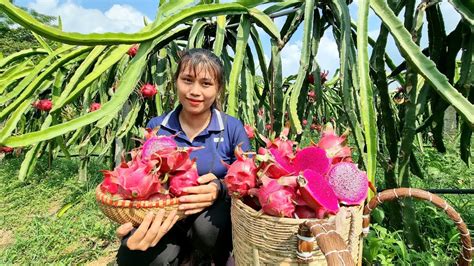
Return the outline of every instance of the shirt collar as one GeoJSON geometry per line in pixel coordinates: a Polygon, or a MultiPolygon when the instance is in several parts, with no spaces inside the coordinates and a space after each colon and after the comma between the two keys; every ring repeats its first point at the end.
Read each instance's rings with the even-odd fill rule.
{"type": "MultiPolygon", "coordinates": [[[[179,122],[179,114],[182,109],[182,105],[178,105],[177,107],[166,115],[161,124],[161,126],[165,127],[172,130],[176,132],[183,131],[179,122]]],[[[220,131],[224,130],[224,124],[223,119],[224,114],[218,110],[214,106],[211,109],[211,120],[208,126],[204,131],[220,131]]]]}

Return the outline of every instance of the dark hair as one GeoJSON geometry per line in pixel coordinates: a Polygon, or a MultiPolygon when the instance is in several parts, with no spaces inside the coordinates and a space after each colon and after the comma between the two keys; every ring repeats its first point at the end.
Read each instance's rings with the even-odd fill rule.
{"type": "Polygon", "coordinates": [[[217,83],[218,83],[218,91],[216,99],[212,105],[220,110],[220,96],[225,86],[225,78],[224,67],[219,57],[218,57],[213,53],[209,50],[200,48],[193,48],[183,52],[180,58],[176,72],[174,76],[175,83],[176,82],[180,73],[185,69],[189,67],[193,69],[194,73],[197,73],[197,68],[204,68],[213,73],[217,83]]]}

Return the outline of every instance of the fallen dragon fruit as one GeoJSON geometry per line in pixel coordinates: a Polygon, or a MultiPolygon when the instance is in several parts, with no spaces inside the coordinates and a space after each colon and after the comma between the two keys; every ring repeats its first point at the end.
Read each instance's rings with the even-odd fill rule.
{"type": "Polygon", "coordinates": [[[110,193],[120,197],[122,199],[130,199],[143,200],[149,198],[151,195],[160,191],[161,185],[159,178],[159,173],[154,169],[157,162],[152,160],[145,162],[142,161],[139,153],[136,153],[128,163],[124,161],[112,171],[107,170],[103,170],[104,180],[101,185],[101,188],[104,193],[110,193]]]}
{"type": "Polygon", "coordinates": [[[257,168],[255,164],[254,158],[249,158],[243,154],[240,145],[236,147],[234,152],[236,159],[232,165],[228,165],[224,163],[228,170],[226,175],[224,181],[227,186],[229,194],[235,196],[239,198],[246,196],[248,193],[249,189],[256,187],[256,180],[257,168]]]}
{"type": "Polygon", "coordinates": [[[170,175],[169,180],[169,189],[170,193],[177,197],[184,195],[188,194],[184,192],[183,193],[183,188],[187,187],[196,186],[200,184],[197,180],[199,177],[198,173],[195,162],[192,167],[186,171],[183,172],[179,172],[173,175],[170,175]]]}
{"type": "Polygon", "coordinates": [[[369,183],[367,176],[365,172],[359,170],[355,164],[347,162],[341,162],[334,165],[327,175],[330,186],[331,186],[340,202],[347,205],[358,205],[364,201],[367,196],[368,189],[369,183]]]}
{"type": "Polygon", "coordinates": [[[319,173],[309,169],[304,171],[303,171],[302,175],[298,175],[297,181],[299,186],[298,190],[304,200],[316,213],[316,217],[320,219],[324,217],[327,213],[331,214],[335,214],[338,212],[339,208],[338,200],[332,188],[329,184],[325,177],[319,173]]]}

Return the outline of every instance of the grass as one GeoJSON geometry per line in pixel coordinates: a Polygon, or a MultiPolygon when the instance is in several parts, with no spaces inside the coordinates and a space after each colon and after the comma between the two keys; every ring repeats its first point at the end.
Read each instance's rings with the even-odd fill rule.
{"type": "MultiPolygon", "coordinates": [[[[18,182],[17,177],[22,158],[13,157],[2,160],[0,164],[0,237],[0,265],[11,264],[94,264],[103,265],[112,260],[118,247],[118,242],[114,234],[116,225],[108,220],[100,211],[95,203],[94,190],[102,178],[99,170],[107,167],[95,161],[91,162],[89,180],[85,183],[79,182],[77,175],[79,162],[75,160],[55,159],[52,169],[46,169],[47,161],[39,160],[37,170],[24,182],[18,182]]],[[[374,215],[370,233],[364,244],[364,259],[367,264],[386,265],[409,265],[418,264],[447,265],[452,263],[459,253],[459,234],[454,228],[454,224],[440,211],[425,202],[417,202],[415,206],[422,234],[429,247],[427,252],[415,252],[403,242],[402,232],[386,230],[383,226],[385,222],[383,208],[378,208],[374,215]]],[[[445,154],[438,154],[433,148],[426,148],[423,153],[416,153],[425,178],[412,177],[413,187],[426,188],[474,188],[474,169],[467,167],[459,158],[454,149],[445,154]]],[[[471,195],[442,195],[463,217],[472,233],[474,229],[474,203],[471,195]]],[[[379,168],[377,180],[383,181],[383,173],[379,168]]]]}
{"type": "MultiPolygon", "coordinates": [[[[364,244],[364,262],[369,265],[454,265],[460,251],[459,234],[453,221],[449,219],[443,211],[438,209],[433,205],[424,201],[415,201],[414,206],[420,230],[428,250],[420,253],[407,246],[403,240],[403,235],[401,231],[390,231],[383,227],[387,221],[384,214],[384,206],[378,208],[372,216],[371,230],[364,244]]],[[[444,188],[474,188],[474,168],[468,167],[460,159],[453,145],[450,145],[447,153],[443,154],[438,153],[434,148],[426,147],[423,152],[417,151],[416,155],[423,173],[423,179],[412,175],[411,180],[412,187],[425,189],[444,188]]],[[[460,214],[470,230],[472,238],[474,231],[474,203],[472,194],[454,195],[440,195],[460,214]]],[[[377,169],[377,178],[379,187],[383,187],[383,169],[377,169]]]]}
{"type": "MultiPolygon", "coordinates": [[[[23,183],[16,180],[22,157],[2,160],[0,171],[1,214],[0,229],[2,233],[0,249],[0,265],[11,264],[27,264],[31,263],[40,264],[50,263],[59,264],[82,264],[93,261],[100,257],[112,255],[117,249],[118,243],[114,234],[115,225],[105,218],[98,209],[94,197],[94,188],[101,181],[101,176],[98,170],[102,168],[98,163],[92,164],[90,181],[83,183],[79,182],[76,174],[78,162],[61,159],[56,160],[51,170],[39,168],[23,183]]],[[[40,161],[37,165],[47,165],[45,161],[40,161]]]]}

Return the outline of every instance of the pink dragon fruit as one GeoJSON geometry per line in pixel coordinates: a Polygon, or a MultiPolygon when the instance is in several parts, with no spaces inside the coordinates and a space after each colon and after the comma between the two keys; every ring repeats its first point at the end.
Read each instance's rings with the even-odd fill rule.
{"type": "Polygon", "coordinates": [[[297,180],[299,187],[298,189],[301,196],[307,204],[309,206],[316,212],[316,217],[320,219],[325,217],[326,213],[332,214],[336,214],[338,212],[339,208],[338,200],[332,188],[329,184],[325,177],[317,172],[308,169],[303,171],[302,175],[298,176],[297,180]]]}
{"type": "Polygon", "coordinates": [[[256,182],[257,168],[255,164],[254,158],[249,158],[244,156],[241,148],[239,144],[235,149],[234,153],[237,159],[237,160],[232,163],[232,165],[228,165],[224,163],[228,170],[224,180],[227,186],[229,194],[240,198],[248,194],[248,190],[256,186],[256,182]]]}
{"type": "Polygon", "coordinates": [[[254,129],[251,125],[246,124],[245,126],[244,124],[244,129],[249,139],[251,139],[255,138],[255,134],[254,129]]]}
{"type": "Polygon", "coordinates": [[[101,104],[99,103],[94,102],[94,103],[91,104],[89,110],[89,112],[93,112],[100,109],[101,108],[101,104]]]}
{"type": "Polygon", "coordinates": [[[367,195],[369,184],[367,176],[365,172],[359,170],[355,164],[347,162],[340,162],[333,166],[327,175],[330,186],[331,186],[340,202],[347,205],[358,205],[364,201],[367,195]]]}
{"type": "Polygon", "coordinates": [[[33,103],[32,104],[33,107],[41,111],[49,112],[52,108],[52,101],[48,99],[41,99],[43,100],[38,100],[33,103]]]}
{"type": "Polygon", "coordinates": [[[138,44],[135,44],[131,46],[127,52],[128,55],[133,58],[137,53],[139,46],[138,44]]]}
{"type": "Polygon", "coordinates": [[[293,151],[293,147],[296,143],[288,139],[287,137],[289,133],[289,128],[284,128],[280,134],[280,136],[276,138],[272,141],[262,136],[260,136],[261,138],[266,144],[267,149],[274,149],[278,150],[281,155],[281,156],[286,157],[291,160],[295,156],[293,151]]]}
{"type": "Polygon", "coordinates": [[[262,174],[267,176],[271,178],[277,179],[283,176],[289,175],[294,171],[293,166],[289,158],[284,156],[280,153],[278,149],[274,148],[267,149],[263,148],[259,148],[258,155],[259,153],[259,159],[261,163],[262,174]]]}
{"type": "Polygon", "coordinates": [[[190,159],[190,152],[204,148],[202,147],[177,147],[176,149],[172,150],[161,151],[152,155],[152,159],[156,159],[161,160],[160,171],[165,173],[169,172],[173,174],[177,172],[187,171],[192,166],[192,162],[190,159]]]}
{"type": "Polygon", "coordinates": [[[250,194],[256,194],[262,208],[263,212],[269,215],[281,217],[293,217],[295,206],[293,202],[295,195],[295,191],[292,187],[280,185],[276,180],[272,180],[261,187],[254,193],[252,189],[250,194]]]}
{"type": "Polygon", "coordinates": [[[329,169],[330,165],[330,161],[326,155],[326,151],[320,148],[316,147],[307,147],[297,152],[297,153],[293,162],[294,166],[294,170],[298,173],[307,169],[310,169],[322,175],[326,174],[329,169]]]}
{"type": "Polygon", "coordinates": [[[145,83],[140,89],[141,95],[146,98],[150,98],[157,94],[157,89],[155,85],[149,83],[145,83]]]}
{"type": "Polygon", "coordinates": [[[196,186],[200,184],[197,180],[199,177],[195,162],[192,167],[186,171],[182,172],[178,172],[178,173],[174,175],[170,175],[169,185],[169,189],[170,193],[177,197],[184,195],[188,194],[184,192],[183,193],[183,188],[187,187],[196,186]]]}
{"type": "Polygon", "coordinates": [[[266,143],[266,148],[259,148],[258,153],[260,156],[259,157],[262,161],[261,168],[264,169],[263,173],[268,176],[276,179],[282,176],[291,174],[295,170],[292,164],[292,160],[296,157],[293,151],[293,147],[295,143],[287,138],[289,132],[289,128],[284,128],[279,137],[271,141],[262,136],[260,136],[262,140],[266,143]]]}
{"type": "Polygon", "coordinates": [[[300,219],[317,218],[317,216],[316,212],[312,208],[307,205],[297,205],[295,208],[295,217],[300,219]]]}
{"type": "Polygon", "coordinates": [[[115,194],[124,199],[130,199],[143,200],[149,198],[151,195],[160,191],[161,185],[159,178],[159,173],[155,171],[154,167],[159,162],[152,160],[144,162],[139,158],[139,154],[133,156],[131,161],[127,163],[123,161],[121,164],[112,171],[107,170],[103,170],[104,180],[101,186],[102,192],[107,193],[115,194]]]}
{"type": "Polygon", "coordinates": [[[177,145],[174,139],[174,136],[156,136],[156,134],[153,130],[149,129],[147,129],[146,139],[148,139],[143,143],[142,154],[142,158],[144,159],[148,159],[152,156],[151,155],[158,151],[163,152],[170,152],[176,150],[177,146],[177,145]]]}
{"type": "Polygon", "coordinates": [[[144,138],[148,139],[143,143],[142,154],[142,159],[147,160],[151,159],[160,161],[160,172],[164,173],[169,172],[174,172],[187,171],[191,167],[193,163],[190,159],[190,152],[201,149],[203,147],[178,147],[174,139],[174,136],[157,136],[155,131],[147,128],[147,133],[144,138]]]}
{"type": "Polygon", "coordinates": [[[334,133],[334,130],[331,124],[327,124],[325,128],[322,133],[322,137],[317,144],[317,146],[325,150],[327,154],[327,157],[332,158],[332,165],[341,161],[347,161],[351,162],[351,152],[350,148],[346,146],[346,139],[348,132],[347,130],[343,135],[339,136],[334,133]]]}
{"type": "Polygon", "coordinates": [[[0,149],[0,153],[6,153],[4,154],[11,153],[14,151],[14,148],[6,146],[1,146],[0,149]]]}

